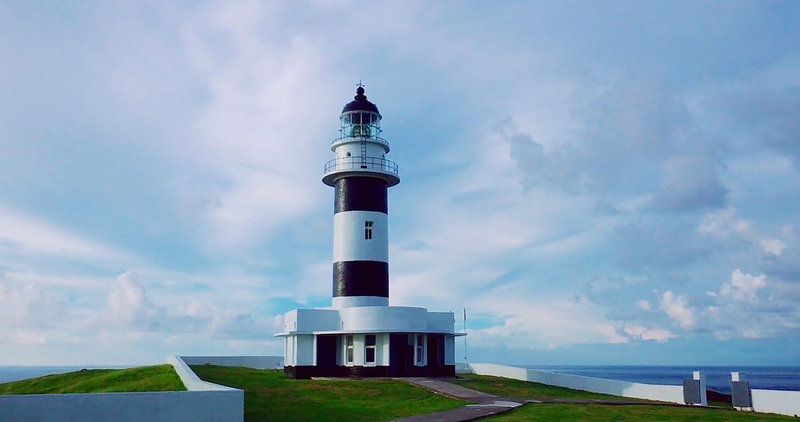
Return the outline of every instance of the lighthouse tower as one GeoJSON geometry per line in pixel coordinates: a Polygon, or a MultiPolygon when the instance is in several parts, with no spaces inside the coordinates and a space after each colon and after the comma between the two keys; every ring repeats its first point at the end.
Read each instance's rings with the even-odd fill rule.
{"type": "Polygon", "coordinates": [[[339,309],[356,306],[388,306],[389,289],[388,250],[388,221],[387,188],[399,184],[397,165],[384,157],[390,150],[389,143],[381,137],[380,122],[382,118],[376,105],[366,99],[363,86],[359,86],[353,101],[346,104],[339,117],[341,136],[335,139],[330,147],[336,156],[326,164],[323,182],[335,189],[333,234],[333,307],[339,309]]]}
{"type": "Polygon", "coordinates": [[[340,134],[330,145],[335,157],[325,164],[322,182],[334,188],[332,309],[298,309],[285,313],[283,331],[274,335],[284,338],[284,370],[290,377],[305,378],[320,376],[451,376],[455,374],[455,337],[464,334],[454,332],[454,314],[450,312],[429,312],[426,308],[389,305],[388,215],[387,190],[400,182],[397,165],[385,157],[390,151],[389,143],[381,137],[381,115],[376,105],[368,100],[360,83],[353,101],[346,104],[339,116],[340,134]]]}

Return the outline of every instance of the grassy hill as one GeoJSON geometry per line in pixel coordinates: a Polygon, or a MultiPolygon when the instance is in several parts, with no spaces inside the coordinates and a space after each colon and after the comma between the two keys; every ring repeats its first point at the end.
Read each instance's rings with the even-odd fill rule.
{"type": "Polygon", "coordinates": [[[61,374],[57,374],[0,384],[0,394],[44,394],[77,393],[122,392],[171,391],[185,391],[186,389],[171,364],[124,369],[93,369],[61,374]]]}
{"type": "MultiPolygon", "coordinates": [[[[438,395],[402,382],[390,380],[296,380],[288,378],[280,371],[206,365],[191,366],[198,376],[204,380],[245,390],[245,421],[278,420],[307,420],[324,421],[347,420],[386,420],[463,406],[465,402],[438,395]]],[[[488,419],[504,421],[526,421],[531,420],[554,421],[577,420],[608,421],[640,421],[644,420],[673,421],[789,421],[797,419],[785,416],[706,408],[670,406],[642,400],[642,404],[621,406],[598,404],[570,404],[532,403],[488,419]]],[[[503,396],[544,400],[589,401],[638,401],[630,399],[496,377],[463,374],[463,380],[454,383],[473,389],[503,396]]]]}
{"type": "Polygon", "coordinates": [[[343,379],[339,380],[297,380],[288,378],[281,370],[260,370],[238,367],[225,367],[209,365],[199,365],[191,367],[200,378],[207,381],[245,390],[245,421],[279,420],[283,421],[380,420],[389,420],[412,415],[428,413],[463,406],[465,402],[436,394],[401,381],[368,379],[358,380],[343,379]]]}
{"type": "Polygon", "coordinates": [[[671,407],[650,405],[617,406],[594,404],[533,404],[526,405],[503,414],[485,419],[495,421],[570,421],[574,420],[620,422],[628,421],[632,422],[645,421],[721,421],[743,422],[752,421],[781,421],[790,422],[798,419],[787,416],[749,412],[745,412],[723,409],[688,407],[671,407]]]}

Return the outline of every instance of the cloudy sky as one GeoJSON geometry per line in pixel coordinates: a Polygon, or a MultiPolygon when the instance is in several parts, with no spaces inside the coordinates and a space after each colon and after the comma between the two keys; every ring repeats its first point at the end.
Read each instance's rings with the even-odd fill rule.
{"type": "MultiPolygon", "coordinates": [[[[555,2],[254,2],[44,2],[11,1],[0,6],[0,364],[132,364],[160,362],[169,354],[281,354],[281,314],[294,308],[330,306],[333,191],[319,181],[338,127],[338,114],[362,79],[369,99],[377,103],[403,182],[390,190],[390,303],[456,311],[459,328],[466,307],[468,360],[526,364],[794,364],[800,361],[800,44],[800,3],[763,1],[555,2]]],[[[464,343],[458,340],[457,360],[464,360],[464,343]]]]}

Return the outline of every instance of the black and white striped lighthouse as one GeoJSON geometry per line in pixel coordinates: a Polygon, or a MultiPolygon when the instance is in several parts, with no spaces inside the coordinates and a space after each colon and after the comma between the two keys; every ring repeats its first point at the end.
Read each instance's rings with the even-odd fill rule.
{"type": "Polygon", "coordinates": [[[455,332],[453,312],[431,312],[424,308],[407,306],[389,306],[388,227],[387,190],[400,182],[396,163],[385,158],[390,149],[389,143],[381,137],[381,115],[377,107],[364,96],[364,88],[359,83],[354,100],[346,104],[339,116],[341,134],[330,145],[335,157],[326,164],[322,182],[335,188],[332,309],[295,309],[284,314],[283,330],[275,335],[284,338],[284,371],[292,378],[308,378],[318,376],[381,376],[455,376],[455,337],[464,334],[455,332]]]}
{"type": "Polygon", "coordinates": [[[388,306],[389,289],[388,278],[388,221],[387,188],[399,184],[397,164],[385,158],[390,149],[389,143],[381,137],[380,121],[382,117],[375,104],[367,100],[363,87],[359,83],[354,100],[345,105],[339,117],[341,135],[332,142],[331,149],[336,157],[326,163],[322,182],[335,188],[334,205],[334,224],[332,305],[336,309],[364,306],[388,306]]]}

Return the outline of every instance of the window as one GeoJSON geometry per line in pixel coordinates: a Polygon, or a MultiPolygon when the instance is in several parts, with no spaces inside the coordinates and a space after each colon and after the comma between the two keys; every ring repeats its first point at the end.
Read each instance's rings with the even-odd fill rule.
{"type": "Polygon", "coordinates": [[[376,360],[376,335],[365,335],[365,364],[375,364],[376,360]]]}
{"type": "Polygon", "coordinates": [[[424,335],[418,334],[416,337],[416,356],[415,363],[418,365],[424,365],[424,335]]]}
{"type": "Polygon", "coordinates": [[[346,364],[353,364],[354,359],[354,355],[353,336],[348,334],[345,338],[346,352],[346,364]]]}
{"type": "Polygon", "coordinates": [[[366,240],[370,240],[374,237],[372,235],[373,221],[365,221],[365,238],[366,240]]]}

